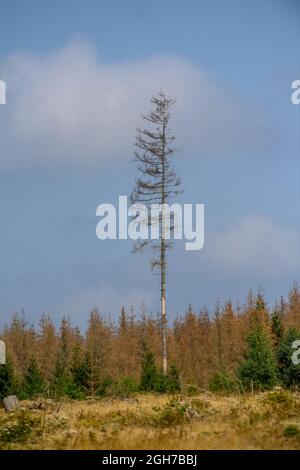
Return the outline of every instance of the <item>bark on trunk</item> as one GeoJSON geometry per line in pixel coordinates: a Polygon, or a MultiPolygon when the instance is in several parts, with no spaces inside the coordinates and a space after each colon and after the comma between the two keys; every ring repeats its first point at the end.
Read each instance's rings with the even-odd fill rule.
{"type": "Polygon", "coordinates": [[[164,240],[162,240],[161,255],[161,264],[162,262],[161,269],[161,310],[162,332],[162,347],[163,367],[163,371],[165,375],[167,372],[167,330],[166,307],[166,285],[165,278],[166,274],[165,269],[165,251],[164,240]]]}
{"type": "Polygon", "coordinates": [[[164,205],[166,201],[166,172],[165,149],[165,125],[163,125],[163,148],[162,171],[162,188],[161,201],[162,205],[161,232],[161,294],[161,310],[162,332],[162,349],[163,369],[163,373],[166,374],[168,365],[167,362],[167,328],[166,305],[166,252],[165,229],[165,216],[164,205]]]}

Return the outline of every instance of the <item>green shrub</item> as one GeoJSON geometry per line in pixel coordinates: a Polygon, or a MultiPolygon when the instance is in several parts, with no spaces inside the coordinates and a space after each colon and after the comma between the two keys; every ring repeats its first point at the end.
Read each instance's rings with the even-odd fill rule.
{"type": "Polygon", "coordinates": [[[25,372],[24,379],[20,392],[21,398],[27,398],[29,399],[34,398],[42,394],[45,390],[45,386],[41,372],[39,368],[35,357],[32,357],[29,362],[25,372]]]}
{"type": "Polygon", "coordinates": [[[70,370],[70,376],[65,390],[65,394],[71,398],[80,400],[85,398],[89,395],[90,387],[91,383],[92,373],[91,363],[88,355],[86,354],[83,355],[81,350],[79,346],[74,347],[72,362],[70,370]]]}
{"type": "Polygon", "coordinates": [[[164,374],[162,370],[158,370],[155,364],[154,353],[147,351],[144,356],[142,366],[142,373],[140,383],[140,390],[149,392],[150,391],[161,393],[174,393],[180,390],[180,377],[178,369],[175,364],[171,364],[171,365],[167,374],[164,374]]]}
{"type": "Polygon", "coordinates": [[[282,389],[280,390],[273,390],[269,392],[263,397],[262,402],[264,406],[266,411],[269,415],[269,416],[282,418],[293,417],[299,414],[299,404],[297,399],[295,395],[287,390],[282,389]]]}
{"type": "Polygon", "coordinates": [[[195,384],[183,384],[182,388],[182,392],[185,396],[189,396],[198,395],[199,393],[199,387],[195,384]]]}
{"type": "Polygon", "coordinates": [[[98,387],[96,392],[97,396],[102,398],[109,394],[109,390],[112,386],[113,385],[113,381],[111,377],[108,376],[104,378],[98,387]]]}
{"type": "Polygon", "coordinates": [[[155,417],[155,424],[164,426],[175,425],[180,424],[188,419],[187,411],[188,409],[188,404],[185,402],[181,402],[176,399],[172,399],[165,405],[161,408],[154,408],[154,410],[157,413],[155,417]]]}
{"type": "Polygon", "coordinates": [[[64,388],[64,395],[72,399],[81,400],[82,400],[86,399],[87,395],[86,390],[81,386],[76,384],[70,379],[66,381],[64,388]]]}
{"type": "Polygon", "coordinates": [[[2,400],[7,395],[15,393],[15,388],[16,386],[15,379],[11,362],[8,357],[6,364],[2,365],[0,365],[0,400],[2,400]]]}
{"type": "Polygon", "coordinates": [[[114,397],[126,398],[135,393],[139,391],[139,386],[135,379],[131,377],[124,377],[112,383],[111,383],[110,387],[107,389],[106,394],[116,396],[114,397]]]}
{"type": "Polygon", "coordinates": [[[147,392],[154,391],[160,386],[159,382],[160,378],[158,375],[157,369],[155,363],[154,354],[148,351],[144,355],[142,365],[142,371],[140,383],[140,389],[147,392]]]}
{"type": "Polygon", "coordinates": [[[283,336],[284,329],[282,321],[282,316],[279,312],[275,311],[272,316],[271,319],[271,324],[272,332],[274,336],[276,347],[278,344],[281,340],[283,336]]]}
{"type": "Polygon", "coordinates": [[[40,424],[40,420],[38,416],[34,416],[29,412],[25,410],[22,410],[8,417],[11,418],[5,422],[0,422],[0,442],[7,443],[12,443],[25,440],[28,436],[39,428],[40,424]]]}
{"type": "Polygon", "coordinates": [[[247,350],[244,359],[238,369],[237,374],[243,385],[246,389],[251,390],[252,387],[255,390],[267,390],[272,388],[277,382],[277,371],[276,362],[271,343],[268,336],[261,326],[257,326],[248,334],[247,341],[247,350]]]}
{"type": "Polygon", "coordinates": [[[167,387],[166,391],[170,393],[174,393],[180,391],[181,387],[180,380],[180,374],[178,369],[176,365],[175,364],[171,364],[167,376],[167,387]]]}
{"type": "Polygon", "coordinates": [[[236,393],[240,393],[242,389],[242,384],[240,383],[238,378],[228,374],[220,372],[216,372],[213,376],[211,380],[209,388],[212,392],[217,393],[227,394],[236,393]]]}
{"type": "Polygon", "coordinates": [[[300,331],[293,327],[290,327],[284,335],[278,346],[277,355],[278,366],[279,374],[279,378],[282,384],[286,387],[291,387],[300,384],[300,365],[293,364],[292,359],[292,355],[295,350],[292,347],[292,343],[296,340],[300,340],[300,331]]]}
{"type": "Polygon", "coordinates": [[[294,425],[288,425],[284,430],[283,435],[286,437],[293,437],[298,436],[300,435],[300,431],[298,427],[294,425]]]}
{"type": "Polygon", "coordinates": [[[59,399],[63,396],[66,395],[66,391],[69,387],[70,379],[69,375],[66,369],[65,361],[62,354],[59,354],[55,364],[55,366],[53,374],[50,385],[50,393],[55,399],[59,399]]]}

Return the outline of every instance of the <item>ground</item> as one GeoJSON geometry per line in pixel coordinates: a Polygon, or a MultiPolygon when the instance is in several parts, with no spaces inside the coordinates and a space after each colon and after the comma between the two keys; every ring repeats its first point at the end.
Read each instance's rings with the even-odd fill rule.
{"type": "Polygon", "coordinates": [[[108,450],[121,449],[287,449],[300,449],[300,394],[296,392],[292,393],[281,390],[252,395],[224,396],[217,396],[207,393],[191,397],[151,395],[140,395],[124,399],[105,399],[80,401],[66,400],[59,403],[51,400],[22,401],[19,411],[8,413],[0,409],[0,449],[104,449],[108,450]]]}

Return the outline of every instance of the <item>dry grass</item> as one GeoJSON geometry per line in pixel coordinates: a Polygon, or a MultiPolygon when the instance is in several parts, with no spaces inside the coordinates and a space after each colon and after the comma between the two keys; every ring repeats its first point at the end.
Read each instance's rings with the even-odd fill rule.
{"type": "Polygon", "coordinates": [[[14,413],[7,414],[1,409],[0,414],[0,449],[184,449],[300,449],[300,394],[281,391],[275,391],[253,396],[244,395],[228,397],[220,397],[204,394],[193,397],[175,397],[145,395],[126,400],[64,401],[60,404],[49,401],[34,402],[22,402],[22,409],[14,413]]]}

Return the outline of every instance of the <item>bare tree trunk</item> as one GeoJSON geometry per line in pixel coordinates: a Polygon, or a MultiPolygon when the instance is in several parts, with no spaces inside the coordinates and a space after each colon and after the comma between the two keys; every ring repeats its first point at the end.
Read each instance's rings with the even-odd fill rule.
{"type": "Polygon", "coordinates": [[[163,373],[166,374],[167,372],[167,328],[166,305],[166,274],[165,251],[165,242],[162,238],[161,243],[161,310],[162,332],[162,347],[163,369],[163,373]]]}
{"type": "Polygon", "coordinates": [[[175,139],[168,126],[170,117],[169,109],[176,101],[171,98],[167,98],[161,90],[157,97],[150,99],[155,108],[146,116],[142,115],[143,119],[148,122],[147,128],[142,129],[138,128],[135,145],[137,149],[134,154],[135,160],[138,164],[138,170],[141,175],[136,181],[135,188],[131,196],[131,203],[143,203],[151,210],[151,204],[161,205],[159,216],[153,223],[152,217],[146,219],[147,227],[159,224],[159,240],[155,237],[149,240],[137,241],[134,246],[134,251],[141,251],[146,247],[151,245],[156,255],[151,262],[152,268],[158,268],[160,272],[161,329],[162,343],[162,363],[163,373],[167,374],[168,364],[167,350],[168,344],[167,338],[168,328],[166,306],[166,250],[172,246],[170,231],[175,229],[170,226],[169,211],[167,215],[165,205],[169,203],[172,198],[181,193],[181,182],[171,164],[171,158],[175,150],[172,144],[175,139]]]}
{"type": "Polygon", "coordinates": [[[164,205],[166,202],[166,173],[165,150],[165,125],[163,125],[163,131],[162,135],[163,143],[162,176],[162,186],[161,201],[162,205],[161,230],[161,291],[161,310],[162,332],[162,349],[163,369],[163,373],[166,374],[167,372],[167,326],[166,303],[166,253],[165,230],[165,216],[164,205]]]}

